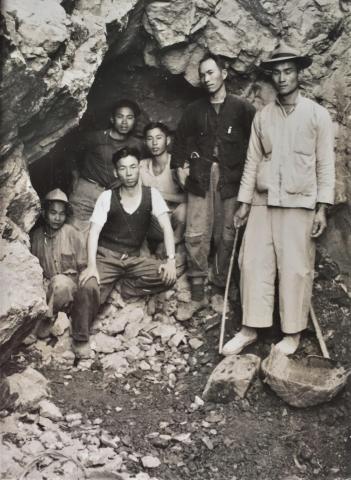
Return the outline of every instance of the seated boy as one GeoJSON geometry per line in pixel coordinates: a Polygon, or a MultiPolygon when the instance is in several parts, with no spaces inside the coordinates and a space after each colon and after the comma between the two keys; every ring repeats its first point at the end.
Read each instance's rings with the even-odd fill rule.
{"type": "MultiPolygon", "coordinates": [[[[168,127],[164,124],[160,122],[154,122],[148,124],[144,129],[144,136],[146,145],[152,157],[142,160],[140,164],[140,172],[142,183],[146,186],[157,188],[166,202],[171,214],[171,222],[174,232],[175,245],[183,241],[186,221],[186,196],[174,179],[174,173],[170,167],[171,156],[167,149],[170,142],[170,133],[168,127]]],[[[151,240],[162,241],[162,231],[158,225],[157,222],[153,221],[152,229],[148,236],[151,240]]]]}
{"type": "Polygon", "coordinates": [[[31,251],[38,258],[43,271],[47,294],[48,312],[49,320],[44,324],[38,325],[37,336],[44,337],[48,335],[58,312],[63,311],[70,313],[72,322],[73,349],[77,357],[87,357],[91,354],[86,348],[89,337],[89,328],[98,311],[99,303],[99,289],[93,285],[78,286],[79,273],[86,267],[86,249],[81,234],[72,226],[66,223],[67,218],[70,208],[66,194],[59,189],[55,189],[47,194],[44,200],[42,212],[45,224],[34,231],[32,235],[32,244],[31,251]]]}

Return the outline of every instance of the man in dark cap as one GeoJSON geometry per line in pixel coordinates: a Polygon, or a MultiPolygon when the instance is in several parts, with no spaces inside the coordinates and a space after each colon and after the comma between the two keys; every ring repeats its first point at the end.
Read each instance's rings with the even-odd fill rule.
{"type": "Polygon", "coordinates": [[[99,289],[93,285],[78,286],[78,279],[80,272],[86,267],[86,250],[82,235],[72,226],[65,223],[71,210],[66,194],[59,189],[55,189],[47,194],[43,203],[42,215],[45,223],[34,231],[32,235],[31,248],[32,253],[38,258],[44,274],[44,283],[47,292],[48,314],[48,319],[39,326],[36,332],[38,336],[43,337],[48,336],[59,311],[70,313],[72,321],[73,349],[78,357],[90,356],[86,345],[89,339],[89,328],[98,311],[99,303],[99,289]]]}
{"type": "Polygon", "coordinates": [[[270,59],[261,65],[271,72],[272,80],[277,92],[277,98],[256,114],[253,124],[248,152],[238,197],[241,204],[234,217],[236,228],[248,221],[239,257],[241,272],[241,293],[243,313],[242,330],[222,348],[225,355],[236,354],[257,339],[257,329],[271,326],[275,291],[275,279],[278,271],[280,316],[283,338],[276,346],[287,355],[295,352],[298,347],[301,333],[307,326],[313,284],[315,253],[315,239],[321,235],[327,226],[326,209],[334,200],[334,144],[333,125],[328,112],[324,107],[301,95],[299,88],[299,76],[301,71],[311,65],[312,61],[308,56],[303,56],[287,45],[281,44],[273,53],[270,59]]]}
{"type": "Polygon", "coordinates": [[[134,101],[127,99],[120,99],[113,107],[111,111],[110,124],[110,129],[95,132],[91,132],[83,137],[76,149],[76,155],[82,156],[82,161],[77,162],[77,170],[73,172],[76,179],[70,199],[73,212],[71,223],[80,230],[87,233],[89,228],[89,220],[94,208],[97,198],[105,189],[110,187],[116,180],[113,171],[112,157],[115,152],[126,146],[136,148],[142,151],[143,147],[143,141],[135,136],[134,132],[136,121],[140,113],[140,108],[134,101]]]}

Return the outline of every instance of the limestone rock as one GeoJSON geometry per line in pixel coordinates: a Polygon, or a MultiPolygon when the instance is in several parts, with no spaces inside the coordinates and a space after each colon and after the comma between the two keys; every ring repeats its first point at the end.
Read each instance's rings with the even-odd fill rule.
{"type": "Polygon", "coordinates": [[[23,410],[33,410],[38,407],[40,401],[46,398],[49,394],[48,381],[42,374],[30,367],[28,367],[21,373],[17,373],[12,375],[7,378],[11,394],[17,393],[18,397],[15,403],[23,410]]]}
{"type": "Polygon", "coordinates": [[[246,354],[242,355],[230,355],[220,362],[211,374],[208,380],[203,394],[203,398],[209,401],[220,402],[225,402],[233,400],[235,394],[242,398],[244,398],[249,387],[254,377],[259,369],[261,360],[258,356],[251,354],[246,354]]]}
{"type": "Polygon", "coordinates": [[[79,454],[78,457],[79,459],[85,467],[90,467],[94,466],[105,465],[109,460],[115,456],[115,452],[112,448],[106,447],[108,448],[101,448],[95,452],[88,452],[86,451],[79,454]]]}
{"type": "Polygon", "coordinates": [[[123,372],[127,369],[129,365],[127,360],[124,355],[120,352],[116,353],[113,353],[105,356],[102,360],[102,364],[104,369],[109,370],[114,370],[119,372],[123,372]]]}
{"type": "Polygon", "coordinates": [[[156,457],[148,455],[149,456],[146,456],[142,457],[141,461],[144,467],[147,468],[156,468],[161,465],[161,464],[160,460],[156,457]]]}
{"type": "Polygon", "coordinates": [[[57,337],[63,335],[65,331],[69,329],[71,325],[71,323],[67,316],[65,312],[59,312],[55,321],[55,322],[50,331],[51,334],[57,337]]]}
{"type": "Polygon", "coordinates": [[[121,342],[116,338],[105,334],[101,332],[90,337],[91,347],[93,350],[99,353],[112,353],[116,350],[121,346],[121,342]]]}
{"type": "MultiPolygon", "coordinates": [[[[124,331],[128,323],[132,324],[139,324],[142,320],[144,316],[144,312],[142,308],[137,308],[133,305],[129,304],[121,310],[115,312],[113,316],[109,316],[106,320],[103,321],[102,328],[103,332],[111,335],[115,335],[124,331]]],[[[131,326],[130,329],[134,329],[131,326]]]]}
{"type": "Polygon", "coordinates": [[[61,412],[57,406],[51,402],[47,400],[42,400],[39,404],[39,411],[41,416],[49,419],[53,421],[58,421],[62,419],[63,417],[61,412]]]}
{"type": "Polygon", "coordinates": [[[42,284],[41,269],[37,259],[30,254],[25,246],[19,242],[14,242],[10,243],[2,239],[0,242],[1,259],[0,268],[0,277],[2,280],[2,286],[0,296],[0,344],[1,350],[0,359],[0,363],[4,362],[13,348],[19,344],[29,334],[36,322],[44,318],[47,310],[45,295],[42,284]]]}
{"type": "Polygon", "coordinates": [[[171,337],[177,333],[177,328],[175,325],[165,324],[159,324],[157,327],[152,330],[152,334],[157,337],[161,337],[161,341],[164,343],[168,341],[171,337]]]}

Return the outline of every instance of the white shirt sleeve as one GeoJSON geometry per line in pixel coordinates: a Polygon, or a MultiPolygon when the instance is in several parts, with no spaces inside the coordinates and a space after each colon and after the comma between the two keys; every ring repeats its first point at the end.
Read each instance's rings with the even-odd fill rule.
{"type": "Polygon", "coordinates": [[[169,213],[169,210],[166,203],[161,194],[156,188],[152,187],[151,188],[152,209],[152,216],[153,214],[156,218],[165,213],[169,213]]]}
{"type": "Polygon", "coordinates": [[[112,192],[111,190],[107,190],[101,193],[96,202],[93,213],[90,219],[90,222],[95,223],[100,226],[103,227],[106,222],[108,213],[109,213],[111,202],[111,198],[112,192]]]}

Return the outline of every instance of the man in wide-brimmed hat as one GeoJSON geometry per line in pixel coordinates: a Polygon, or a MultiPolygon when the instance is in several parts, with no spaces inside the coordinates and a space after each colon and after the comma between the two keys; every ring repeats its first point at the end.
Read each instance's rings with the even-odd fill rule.
{"type": "Polygon", "coordinates": [[[299,344],[301,331],[306,328],[311,298],[315,256],[315,239],[323,233],[327,225],[326,214],[327,205],[334,202],[334,141],[332,121],[326,109],[315,102],[302,96],[299,90],[299,72],[312,64],[311,57],[301,55],[291,47],[281,44],[267,61],[262,62],[262,67],[271,72],[272,80],[277,92],[277,98],[256,114],[253,124],[246,162],[237,201],[242,202],[234,217],[234,222],[237,227],[247,222],[239,260],[241,271],[241,290],[243,314],[242,330],[222,348],[225,355],[238,353],[246,346],[257,340],[257,329],[271,326],[274,301],[275,278],[278,271],[280,316],[283,336],[277,347],[286,354],[294,354],[299,344]]]}
{"type": "Polygon", "coordinates": [[[78,357],[90,357],[89,336],[89,328],[97,313],[99,305],[99,288],[90,285],[78,286],[78,277],[80,273],[86,266],[86,247],[81,234],[72,226],[65,223],[71,210],[66,194],[59,189],[55,189],[47,194],[43,202],[42,214],[44,221],[44,225],[37,228],[32,234],[31,251],[38,258],[43,271],[47,295],[48,311],[48,319],[42,322],[37,328],[35,333],[41,338],[49,336],[58,312],[62,311],[70,314],[72,322],[73,349],[78,357]]]}

